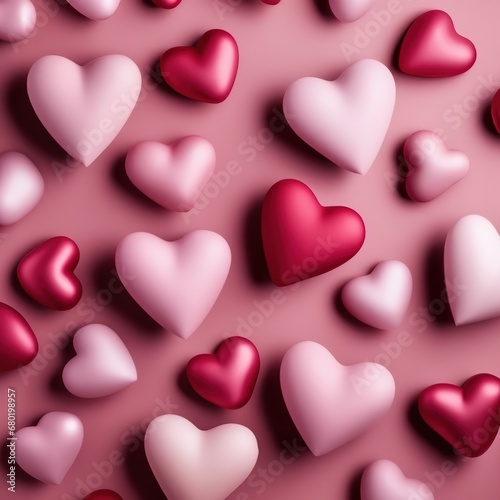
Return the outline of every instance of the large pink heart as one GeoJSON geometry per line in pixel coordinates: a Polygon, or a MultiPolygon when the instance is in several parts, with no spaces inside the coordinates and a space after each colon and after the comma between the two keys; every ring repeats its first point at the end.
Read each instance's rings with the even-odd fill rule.
{"type": "Polygon", "coordinates": [[[22,40],[28,37],[32,32],[35,26],[37,16],[35,7],[30,0],[0,0],[0,40],[8,42],[14,42],[22,40]]]}
{"type": "Polygon", "coordinates": [[[142,80],[140,70],[131,59],[123,55],[106,55],[93,60],[84,66],[80,66],[69,59],[55,55],[49,55],[41,58],[35,62],[28,73],[27,88],[31,103],[41,122],[56,141],[74,158],[88,166],[111,144],[126,122],[135,106],[141,90],[142,80]]]}
{"type": "Polygon", "coordinates": [[[378,61],[370,59],[363,59],[352,64],[333,82],[311,77],[300,78],[288,87],[283,100],[284,113],[288,122],[297,135],[320,153],[340,167],[355,173],[366,174],[374,162],[380,150],[391,120],[395,102],[396,90],[394,78],[388,68],[378,61]]]}
{"type": "Polygon", "coordinates": [[[216,162],[216,154],[213,145],[205,138],[198,136],[187,136],[169,145],[151,141],[143,141],[130,148],[125,161],[126,172],[133,184],[147,196],[163,207],[176,211],[189,211],[194,205],[203,188],[213,173],[216,162]]]}
{"type": "Polygon", "coordinates": [[[116,251],[116,266],[118,274],[129,293],[144,310],[163,327],[182,338],[188,338],[200,325],[210,311],[222,289],[229,271],[231,260],[231,251],[225,239],[217,233],[206,230],[196,230],[175,241],[165,241],[152,234],[143,232],[133,233],[125,237],[120,243],[116,251]]]}
{"type": "Polygon", "coordinates": [[[324,346],[312,341],[304,341],[296,344],[287,351],[281,363],[280,378],[282,392],[288,410],[297,428],[307,445],[315,456],[323,455],[339,447],[366,431],[388,411],[392,404],[395,392],[395,382],[389,371],[379,364],[366,362],[348,366],[341,365],[324,346]]]}
{"type": "Polygon", "coordinates": [[[116,12],[121,0],[67,0],[69,4],[83,15],[93,20],[103,20],[108,18],[116,12]]]}

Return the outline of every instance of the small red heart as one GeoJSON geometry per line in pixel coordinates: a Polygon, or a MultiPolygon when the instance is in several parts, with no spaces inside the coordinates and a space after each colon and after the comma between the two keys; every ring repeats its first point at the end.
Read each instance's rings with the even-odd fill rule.
{"type": "Polygon", "coordinates": [[[276,5],[281,1],[279,0],[262,0],[262,2],[267,4],[270,5],[276,5]]]}
{"type": "Polygon", "coordinates": [[[21,314],[11,307],[3,303],[0,303],[0,323],[1,327],[0,334],[0,372],[12,370],[29,363],[34,359],[38,352],[38,344],[37,339],[33,331],[27,322],[21,314]]]}
{"type": "Polygon", "coordinates": [[[347,207],[340,206],[330,207],[323,207],[308,186],[297,180],[287,179],[275,183],[266,194],[263,204],[261,218],[262,237],[265,256],[272,281],[276,286],[284,286],[322,274],[335,268],[348,261],[360,250],[365,238],[365,227],[362,219],[357,212],[347,207]]]}
{"type": "Polygon", "coordinates": [[[166,51],[161,58],[160,63],[161,73],[167,84],[180,94],[195,100],[211,103],[219,103],[225,100],[231,91],[235,81],[239,60],[239,53],[236,41],[228,32],[218,29],[207,31],[198,41],[194,47],[175,47],[166,51]]]}
{"type": "Polygon", "coordinates": [[[474,44],[469,40],[456,32],[452,19],[447,13],[439,10],[432,10],[421,15],[411,24],[403,40],[399,57],[399,64],[401,71],[410,75],[425,77],[449,77],[464,73],[472,67],[476,59],[476,50],[474,44]]]}
{"type": "Polygon", "coordinates": [[[201,397],[218,406],[228,409],[237,409],[245,405],[251,397],[257,378],[260,366],[260,357],[257,349],[253,343],[246,338],[235,336],[227,339],[219,345],[214,354],[204,354],[193,357],[188,363],[186,370],[188,379],[193,388],[201,397]]]}
{"type": "Polygon", "coordinates": [[[158,7],[165,9],[172,9],[178,6],[181,2],[181,0],[152,0],[154,4],[158,7]]]}
{"type": "Polygon", "coordinates": [[[493,122],[494,125],[498,133],[500,133],[500,90],[498,90],[495,94],[492,100],[491,105],[491,114],[493,122]]]}
{"type": "Polygon", "coordinates": [[[115,492],[111,490],[107,489],[103,489],[103,490],[94,491],[85,497],[84,500],[123,500],[121,496],[115,492]]]}
{"type": "Polygon", "coordinates": [[[36,301],[47,308],[59,310],[68,310],[75,306],[82,297],[82,285],[74,273],[80,257],[79,249],[75,242],[69,238],[62,236],[50,239],[37,246],[22,259],[17,268],[18,279],[25,292],[36,301]]]}
{"type": "Polygon", "coordinates": [[[490,374],[478,374],[468,379],[461,387],[450,384],[436,384],[425,389],[418,398],[418,406],[420,414],[426,423],[461,454],[467,457],[477,457],[486,452],[493,442],[498,432],[500,421],[500,379],[490,374]]]}

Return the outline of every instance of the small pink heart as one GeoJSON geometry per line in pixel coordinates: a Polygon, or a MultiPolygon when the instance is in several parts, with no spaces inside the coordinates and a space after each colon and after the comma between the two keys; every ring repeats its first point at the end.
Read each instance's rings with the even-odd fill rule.
{"type": "Polygon", "coordinates": [[[37,16],[35,7],[30,0],[0,0],[0,40],[8,42],[14,42],[22,40],[28,37],[32,32],[35,26],[37,16]]]}
{"type": "Polygon", "coordinates": [[[134,185],[147,196],[160,205],[168,209],[181,212],[188,211],[194,206],[198,197],[214,171],[216,160],[215,149],[209,141],[199,136],[187,136],[169,145],[151,141],[144,141],[137,144],[130,149],[125,160],[126,173],[134,185]]]}
{"type": "Polygon", "coordinates": [[[305,442],[315,456],[321,456],[341,446],[369,429],[388,411],[392,404],[395,393],[395,385],[393,377],[387,369],[376,363],[361,363],[349,366],[341,365],[324,346],[312,341],[304,341],[296,344],[287,351],[281,363],[280,376],[281,388],[285,403],[294,423],[305,442]]]}
{"type": "Polygon", "coordinates": [[[374,462],[366,468],[362,475],[361,484],[361,500],[434,500],[434,497],[428,485],[418,480],[406,478],[398,466],[389,460],[382,459],[374,462]]]}
{"type": "Polygon", "coordinates": [[[465,176],[469,169],[469,159],[463,152],[456,150],[449,150],[438,135],[428,130],[421,130],[413,134],[406,140],[403,153],[409,168],[409,173],[406,180],[406,190],[411,199],[420,202],[426,202],[434,199],[465,176]]]}
{"type": "Polygon", "coordinates": [[[103,20],[113,16],[119,5],[121,0],[67,0],[70,5],[84,16],[94,20],[103,20]]]}
{"type": "Polygon", "coordinates": [[[370,8],[374,4],[374,0],[329,0],[330,8],[337,19],[342,22],[352,22],[362,17],[370,8]]]}
{"type": "Polygon", "coordinates": [[[82,421],[75,415],[65,412],[54,411],[46,414],[42,417],[36,426],[26,427],[16,432],[16,449],[17,463],[26,473],[43,482],[50,484],[60,484],[76,459],[82,445],[84,433],[82,421]]]}
{"type": "Polygon", "coordinates": [[[62,376],[65,387],[74,395],[85,398],[93,398],[107,396],[123,389],[137,380],[137,371],[133,360],[127,348],[118,335],[107,326],[99,324],[89,324],[79,329],[74,336],[73,345],[77,355],[69,361],[64,368],[62,376]]]}
{"type": "Polygon", "coordinates": [[[412,294],[412,276],[410,271],[404,263],[394,260],[380,262],[369,275],[355,278],[347,283],[342,290],[342,302],[348,311],[359,320],[373,327],[385,330],[397,328],[404,319],[412,294]]]}

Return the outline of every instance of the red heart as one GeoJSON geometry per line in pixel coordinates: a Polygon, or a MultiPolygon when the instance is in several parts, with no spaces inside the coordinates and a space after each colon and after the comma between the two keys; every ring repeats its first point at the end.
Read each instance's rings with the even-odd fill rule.
{"type": "Polygon", "coordinates": [[[279,0],[262,0],[262,2],[270,5],[276,5],[281,1],[279,0]]]}
{"type": "Polygon", "coordinates": [[[439,10],[432,10],[421,15],[411,24],[403,40],[399,57],[399,64],[401,71],[411,75],[425,77],[445,77],[454,76],[465,72],[472,67],[476,59],[476,50],[474,44],[469,40],[459,35],[456,31],[452,20],[448,14],[439,10]]]}
{"type": "Polygon", "coordinates": [[[152,0],[154,4],[158,7],[165,9],[172,9],[179,5],[181,1],[182,0],[152,0]]]}
{"type": "Polygon", "coordinates": [[[105,489],[101,490],[95,491],[85,497],[84,500],[123,500],[121,496],[115,492],[111,490],[105,489]]]}
{"type": "Polygon", "coordinates": [[[18,278],[22,287],[29,296],[39,303],[51,309],[62,310],[72,309],[82,297],[82,285],[74,273],[80,257],[79,249],[75,242],[69,238],[62,236],[49,239],[35,248],[24,257],[19,264],[17,270],[18,278]]]}
{"type": "Polygon", "coordinates": [[[482,455],[491,445],[497,434],[500,422],[500,379],[490,374],[479,374],[470,378],[460,387],[450,384],[437,384],[429,387],[422,392],[418,399],[418,406],[420,414],[425,422],[461,454],[468,457],[476,457],[482,455]]]}
{"type": "Polygon", "coordinates": [[[29,363],[34,359],[38,352],[38,344],[37,339],[33,331],[27,322],[21,314],[11,307],[3,303],[0,303],[0,323],[1,327],[0,334],[0,372],[12,370],[29,363]]]}
{"type": "Polygon", "coordinates": [[[500,90],[498,90],[495,94],[492,100],[491,105],[491,114],[493,122],[494,125],[498,133],[500,133],[500,90]]]}
{"type": "Polygon", "coordinates": [[[265,256],[272,281],[278,286],[284,286],[322,274],[335,268],[349,260],[360,250],[365,238],[365,226],[359,214],[350,208],[340,206],[330,207],[323,207],[308,186],[297,180],[286,179],[275,183],[266,194],[263,204],[261,218],[262,237],[265,256]]]}
{"type": "Polygon", "coordinates": [[[220,103],[227,98],[233,86],[238,68],[239,56],[238,46],[235,40],[227,31],[216,29],[207,32],[200,38],[194,47],[177,47],[167,50],[161,58],[160,63],[161,73],[167,84],[180,94],[195,100],[211,103],[220,103]]]}
{"type": "Polygon", "coordinates": [[[245,405],[251,397],[257,378],[260,366],[260,359],[258,351],[254,344],[246,338],[235,336],[227,339],[221,343],[214,354],[204,354],[193,357],[189,362],[186,369],[188,379],[193,388],[201,397],[218,406],[228,409],[237,409],[245,405]]]}

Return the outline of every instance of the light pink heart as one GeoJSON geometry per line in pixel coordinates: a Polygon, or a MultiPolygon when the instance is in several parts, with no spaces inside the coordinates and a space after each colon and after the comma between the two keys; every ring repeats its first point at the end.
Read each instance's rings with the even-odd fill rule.
{"type": "Polygon", "coordinates": [[[162,326],[176,335],[185,339],[194,333],[211,310],[225,283],[231,265],[231,251],[225,239],[217,233],[206,230],[195,230],[174,241],[166,241],[152,234],[143,232],[133,233],[125,237],[118,246],[115,257],[117,272],[128,292],[145,311],[162,326]]]}
{"type": "Polygon", "coordinates": [[[56,485],[61,483],[77,457],[82,445],[84,433],[83,424],[77,416],[66,412],[54,411],[46,414],[42,417],[36,426],[23,428],[16,432],[16,451],[17,463],[26,473],[43,482],[56,485]]]}
{"type": "Polygon", "coordinates": [[[312,77],[301,78],[290,85],[285,93],[283,104],[285,117],[295,133],[313,148],[337,165],[349,171],[361,174],[366,174],[376,159],[385,137],[391,120],[395,102],[396,90],[394,78],[388,68],[378,61],[370,59],[364,59],[351,64],[334,82],[312,77]]]}
{"type": "Polygon", "coordinates": [[[16,42],[27,38],[32,32],[35,26],[37,16],[35,7],[30,0],[0,0],[0,40],[8,42],[16,42]]]}
{"type": "Polygon", "coordinates": [[[127,348],[118,335],[107,326],[99,324],[89,324],[79,329],[75,334],[73,340],[73,345],[77,355],[69,361],[64,368],[62,376],[65,387],[74,395],[84,398],[93,398],[106,396],[122,390],[137,380],[137,371],[133,360],[127,348]]]}
{"type": "Polygon", "coordinates": [[[410,271],[404,263],[394,260],[380,262],[369,275],[355,278],[347,283],[342,290],[342,301],[347,310],[355,317],[361,321],[373,327],[385,330],[396,328],[403,322],[412,294],[412,276],[410,271]]]}
{"type": "Polygon", "coordinates": [[[448,298],[453,316],[456,325],[463,325],[500,316],[500,237],[496,229],[489,220],[479,215],[467,215],[459,220],[451,229],[446,238],[444,250],[444,268],[448,298]]]}
{"type": "Polygon", "coordinates": [[[361,480],[361,500],[434,500],[434,497],[428,485],[418,480],[406,478],[400,469],[396,464],[388,460],[382,459],[374,462],[364,470],[361,480]]]}
{"type": "Polygon", "coordinates": [[[83,15],[93,20],[103,20],[112,16],[115,12],[120,4],[120,0],[67,0],[71,6],[83,15]]]}
{"type": "Polygon", "coordinates": [[[72,61],[61,56],[49,55],[37,60],[30,69],[27,82],[28,94],[32,105],[41,122],[56,141],[74,158],[89,166],[113,141],[127,121],[136,103],[141,90],[142,78],[139,68],[131,59],[123,55],[106,55],[93,60],[84,66],[80,66],[72,61]]]}
{"type": "Polygon", "coordinates": [[[317,457],[330,452],[365,432],[384,416],[391,406],[395,395],[395,385],[393,377],[388,370],[379,364],[366,362],[348,366],[341,365],[324,346],[312,341],[304,341],[296,344],[287,351],[281,363],[280,376],[281,390],[288,410],[296,427],[312,453],[317,457]]]}
{"type": "Polygon", "coordinates": [[[44,181],[38,169],[28,157],[21,153],[12,151],[0,154],[0,224],[3,225],[13,224],[21,219],[34,209],[41,199],[44,192],[44,181]]]}
{"type": "Polygon", "coordinates": [[[370,8],[374,3],[375,0],[329,0],[330,8],[337,19],[342,22],[352,22],[362,17],[370,8]]]}
{"type": "Polygon", "coordinates": [[[208,140],[198,136],[187,136],[169,145],[151,141],[143,141],[130,148],[125,161],[127,175],[135,186],[147,196],[160,205],[170,210],[182,212],[189,211],[195,204],[198,197],[214,171],[216,160],[216,155],[214,147],[208,140]]]}
{"type": "Polygon", "coordinates": [[[411,199],[420,202],[425,202],[433,200],[466,175],[469,169],[469,159],[463,152],[456,150],[449,150],[438,135],[431,131],[421,130],[413,134],[406,140],[403,151],[405,159],[409,167],[409,171],[406,181],[406,190],[411,199]]]}

